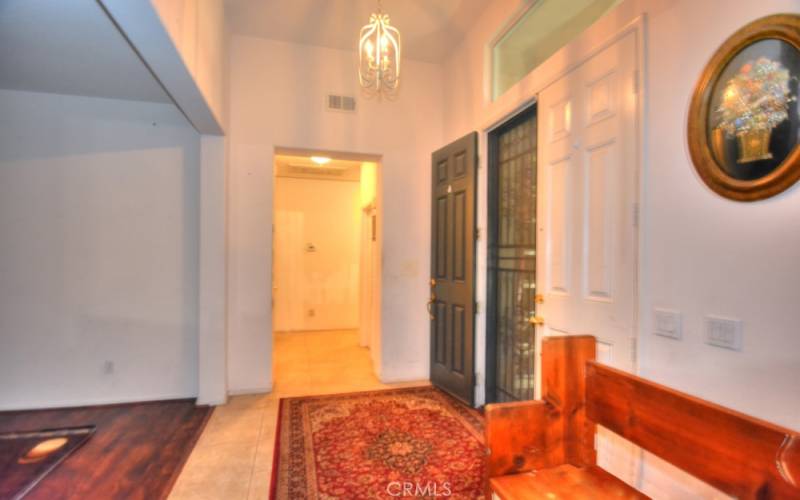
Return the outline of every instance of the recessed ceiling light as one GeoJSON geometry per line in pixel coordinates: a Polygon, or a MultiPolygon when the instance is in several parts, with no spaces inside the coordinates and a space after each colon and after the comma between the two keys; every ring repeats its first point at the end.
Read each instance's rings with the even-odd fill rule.
{"type": "Polygon", "coordinates": [[[319,165],[324,165],[330,162],[332,158],[321,156],[311,156],[311,160],[315,163],[319,165]]]}

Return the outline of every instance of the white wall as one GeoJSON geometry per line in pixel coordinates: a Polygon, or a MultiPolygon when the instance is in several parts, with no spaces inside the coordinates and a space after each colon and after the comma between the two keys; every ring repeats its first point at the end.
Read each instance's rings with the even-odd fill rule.
{"type": "Polygon", "coordinates": [[[177,49],[209,106],[221,122],[226,123],[225,80],[225,58],[227,38],[223,0],[150,0],[177,49]]]}
{"type": "Polygon", "coordinates": [[[197,392],[198,192],[199,136],[173,105],[7,91],[0,92],[0,320],[0,409],[46,407],[195,396],[197,392]],[[114,373],[103,373],[106,359],[114,363],[114,373]]]}
{"type": "MultiPolygon", "coordinates": [[[[445,74],[461,72],[462,78],[445,93],[445,143],[475,129],[484,131],[532,99],[581,54],[602,43],[643,13],[646,17],[645,72],[645,104],[647,114],[641,200],[640,352],[639,371],[644,376],[687,392],[794,429],[800,429],[800,402],[795,381],[800,377],[800,341],[794,319],[800,275],[800,190],[797,186],[773,199],[749,204],[726,201],[707,189],[695,172],[687,151],[685,134],[687,110],[694,85],[713,52],[732,33],[751,20],[771,13],[800,11],[799,0],[770,0],[732,3],[721,0],[628,0],[494,103],[489,102],[484,70],[486,45],[498,33],[506,19],[522,2],[515,0],[493,2],[458,49],[446,61],[445,74]],[[704,344],[703,317],[709,314],[740,319],[744,321],[744,344],[740,353],[704,344]],[[683,340],[677,341],[652,335],[652,311],[654,307],[674,309],[683,312],[683,340]]],[[[657,497],[712,496],[711,492],[648,457],[638,484],[657,497]]],[[[480,175],[479,226],[486,227],[485,167],[480,175]]],[[[485,317],[478,318],[479,351],[485,339],[485,317]]],[[[478,297],[485,298],[485,273],[478,279],[478,297]]],[[[480,157],[486,158],[484,134],[480,157]]],[[[478,269],[485,269],[485,260],[479,260],[478,269]]]]}
{"type": "Polygon", "coordinates": [[[356,53],[234,35],[231,43],[230,104],[231,179],[229,371],[230,389],[235,392],[271,389],[271,278],[270,274],[273,177],[272,157],[276,146],[383,154],[381,163],[384,240],[383,245],[381,378],[385,380],[422,379],[428,376],[428,322],[425,310],[429,264],[430,153],[442,145],[441,90],[441,67],[405,60],[401,94],[396,101],[359,100],[357,114],[328,112],[323,108],[325,95],[330,92],[358,95],[356,53]]]}
{"type": "Polygon", "coordinates": [[[273,328],[277,331],[340,330],[359,328],[359,274],[361,211],[359,205],[360,185],[358,181],[340,181],[303,178],[277,177],[275,181],[275,250],[273,270],[275,279],[273,328]],[[314,251],[308,251],[308,245],[313,245],[314,251]]]}

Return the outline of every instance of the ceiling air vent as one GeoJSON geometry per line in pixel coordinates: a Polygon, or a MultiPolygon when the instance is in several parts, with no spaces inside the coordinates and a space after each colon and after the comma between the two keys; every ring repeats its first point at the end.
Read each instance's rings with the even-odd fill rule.
{"type": "Polygon", "coordinates": [[[329,94],[326,101],[327,109],[331,110],[349,112],[355,112],[356,106],[356,102],[354,97],[348,96],[329,94]]]}

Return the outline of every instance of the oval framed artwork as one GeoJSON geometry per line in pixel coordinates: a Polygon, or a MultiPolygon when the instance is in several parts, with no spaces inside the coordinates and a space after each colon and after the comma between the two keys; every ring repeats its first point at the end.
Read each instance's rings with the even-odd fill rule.
{"type": "Polygon", "coordinates": [[[770,16],[754,21],[733,34],[717,51],[707,65],[695,89],[688,116],[688,142],[691,158],[701,178],[712,190],[725,197],[740,201],[755,201],[773,196],[787,189],[800,179],[800,54],[800,16],[790,14],[770,16]]]}

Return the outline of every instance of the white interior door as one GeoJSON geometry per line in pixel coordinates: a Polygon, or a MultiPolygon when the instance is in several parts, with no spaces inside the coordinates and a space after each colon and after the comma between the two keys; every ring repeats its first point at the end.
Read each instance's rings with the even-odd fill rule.
{"type": "MultiPolygon", "coordinates": [[[[638,239],[636,225],[638,171],[637,98],[637,63],[635,38],[632,34],[619,40],[544,90],[539,97],[539,199],[537,227],[540,244],[537,256],[537,286],[543,298],[537,313],[545,320],[536,337],[559,335],[591,334],[598,339],[598,360],[631,373],[636,370],[637,259],[638,239]]],[[[631,484],[636,484],[641,457],[638,448],[609,431],[598,429],[598,464],[631,484]]]]}
{"type": "Polygon", "coordinates": [[[287,332],[302,329],[303,321],[303,304],[297,299],[303,291],[299,289],[299,282],[297,278],[302,272],[302,262],[298,257],[303,247],[302,240],[304,219],[301,212],[278,210],[275,214],[275,223],[273,251],[273,331],[287,332]]]}
{"type": "Polygon", "coordinates": [[[537,229],[542,244],[537,259],[538,286],[544,299],[538,310],[545,321],[539,336],[589,334],[598,338],[598,356],[601,361],[630,372],[635,369],[637,235],[636,228],[637,177],[636,48],[634,35],[629,35],[610,46],[543,91],[539,99],[539,133],[540,161],[539,176],[540,202],[537,229]]]}

